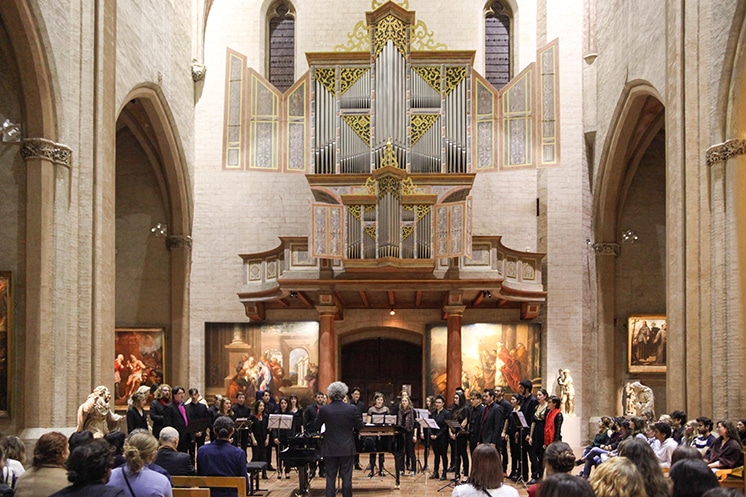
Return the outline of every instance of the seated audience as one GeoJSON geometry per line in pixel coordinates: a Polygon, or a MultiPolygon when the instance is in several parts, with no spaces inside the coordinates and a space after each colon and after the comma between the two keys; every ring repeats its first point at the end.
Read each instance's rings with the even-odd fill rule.
{"type": "Polygon", "coordinates": [[[51,432],[43,435],[39,438],[34,448],[32,467],[18,478],[15,490],[15,497],[30,497],[47,496],[66,487],[70,484],[67,478],[67,471],[65,466],[69,453],[67,437],[58,432],[51,432]]]}
{"type": "Polygon", "coordinates": [[[123,432],[119,431],[114,431],[108,433],[103,437],[107,442],[111,444],[114,449],[115,459],[114,467],[118,467],[125,464],[124,451],[124,447],[126,436],[123,432]]]}
{"type": "MultiPolygon", "coordinates": [[[[26,450],[25,445],[21,439],[15,436],[7,436],[0,438],[0,446],[4,451],[6,462],[6,467],[10,469],[14,475],[14,482],[25,472],[26,454],[26,450]]],[[[15,488],[15,484],[11,485],[11,487],[15,488]]]]}
{"type": "Polygon", "coordinates": [[[742,445],[746,445],[746,419],[739,419],[736,424],[737,429],[742,445]]]}
{"type": "Polygon", "coordinates": [[[539,493],[539,497],[595,497],[593,489],[587,480],[564,473],[556,473],[549,476],[543,480],[539,493]]]}
{"type": "MultiPolygon", "coordinates": [[[[13,472],[5,466],[5,458],[4,451],[0,445],[0,472],[2,472],[3,477],[7,476],[15,484],[15,476],[13,472]]],[[[12,497],[14,492],[13,488],[9,485],[5,483],[4,478],[3,481],[0,481],[0,497],[12,497]]]]}
{"type": "Polygon", "coordinates": [[[689,447],[693,446],[698,436],[698,429],[697,431],[698,424],[696,420],[688,420],[684,426],[683,436],[679,442],[679,446],[685,446],[689,447]]]}
{"type": "Polygon", "coordinates": [[[164,427],[161,431],[159,439],[160,446],[157,453],[154,463],[166,470],[172,476],[192,476],[196,474],[189,454],[177,451],[179,436],[178,431],[172,427],[164,427]]]}
{"type": "Polygon", "coordinates": [[[670,468],[671,462],[671,455],[678,445],[675,440],[671,436],[671,426],[663,422],[658,422],[653,424],[653,435],[655,439],[651,445],[652,448],[662,468],[670,468]]]}
{"type": "Polygon", "coordinates": [[[138,496],[139,495],[153,497],[172,497],[171,484],[166,477],[145,466],[154,461],[158,447],[158,442],[150,433],[143,430],[132,434],[128,437],[124,447],[124,453],[126,464],[113,470],[107,486],[118,488],[124,491],[126,495],[138,496]]]}
{"type": "Polygon", "coordinates": [[[614,425],[616,429],[610,438],[609,443],[601,447],[592,449],[585,458],[585,464],[583,469],[578,476],[585,478],[589,477],[592,467],[597,466],[608,459],[611,456],[616,455],[620,443],[630,437],[630,422],[623,418],[614,418],[614,425]]]}
{"type": "Polygon", "coordinates": [[[704,461],[708,464],[710,468],[727,469],[731,469],[743,465],[743,460],[742,445],[736,427],[731,421],[725,420],[720,420],[717,424],[717,431],[719,436],[705,454],[704,461]]]}
{"type": "Polygon", "coordinates": [[[594,448],[598,448],[602,447],[608,443],[612,430],[611,431],[612,422],[611,418],[604,416],[598,421],[598,430],[591,444],[587,445],[584,449],[581,458],[576,460],[576,465],[578,466],[583,464],[589,452],[594,448]]]}
{"type": "Polygon", "coordinates": [[[702,460],[702,454],[695,447],[679,446],[672,452],[671,466],[680,460],[685,459],[695,459],[702,460]]]}
{"type": "MultiPolygon", "coordinates": [[[[566,442],[554,442],[548,445],[545,451],[543,464],[546,476],[557,473],[569,473],[575,465],[575,457],[572,449],[566,442]]],[[[542,482],[538,482],[527,489],[529,497],[535,497],[539,495],[540,489],[542,482]]]]}
{"type": "Polygon", "coordinates": [[[479,444],[472,454],[472,466],[466,483],[456,486],[452,493],[452,497],[483,497],[488,494],[494,497],[518,497],[518,491],[514,488],[503,484],[504,473],[500,454],[494,446],[489,444],[479,444]]]}
{"type": "MultiPolygon", "coordinates": [[[[212,443],[204,446],[197,452],[197,473],[201,476],[240,476],[246,479],[248,489],[249,483],[246,465],[246,452],[239,448],[232,445],[230,439],[234,432],[234,422],[230,417],[222,416],[216,419],[213,426],[217,439],[212,443]]],[[[223,488],[211,488],[211,497],[236,497],[235,490],[223,488]]]]}
{"type": "Polygon", "coordinates": [[[112,446],[102,438],[79,445],[71,452],[67,462],[67,478],[73,484],[54,493],[49,497],[124,497],[126,493],[122,489],[106,486],[114,462],[114,458],[112,446]]]}
{"type": "Polygon", "coordinates": [[[679,461],[671,467],[670,474],[670,478],[673,483],[671,497],[700,497],[708,490],[720,486],[713,471],[701,460],[691,459],[684,459],[679,461]]]}
{"type": "Polygon", "coordinates": [[[84,430],[80,432],[75,432],[71,434],[68,440],[68,444],[70,453],[72,453],[76,447],[92,442],[94,440],[93,433],[88,430],[84,430]]]}
{"type": "Polygon", "coordinates": [[[744,493],[734,488],[716,487],[718,488],[713,488],[705,492],[701,497],[743,497],[744,493]]]}
{"type": "Polygon", "coordinates": [[[713,428],[713,423],[710,418],[702,416],[696,419],[698,436],[692,445],[699,450],[701,454],[704,454],[715,441],[716,437],[711,433],[713,428]]]}
{"type": "Polygon", "coordinates": [[[642,475],[632,461],[625,457],[618,456],[610,459],[595,470],[589,481],[595,493],[596,497],[646,497],[646,491],[642,475]]]}
{"type": "Polygon", "coordinates": [[[645,487],[647,497],[667,497],[669,492],[669,487],[657,458],[651,447],[644,439],[638,438],[633,438],[621,443],[618,454],[630,460],[636,467],[642,476],[645,487]]]}

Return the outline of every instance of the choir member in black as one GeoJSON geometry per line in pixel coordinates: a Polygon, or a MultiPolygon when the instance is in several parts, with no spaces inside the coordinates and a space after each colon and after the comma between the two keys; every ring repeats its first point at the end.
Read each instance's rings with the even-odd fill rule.
{"type": "MultiPolygon", "coordinates": [[[[251,420],[251,408],[245,404],[246,398],[244,392],[239,392],[236,397],[236,403],[232,405],[231,410],[232,412],[231,417],[234,421],[241,419],[245,419],[249,421],[243,428],[236,428],[234,435],[234,445],[236,445],[246,452],[248,446],[250,441],[250,429],[249,425],[251,420]]],[[[239,426],[237,422],[235,426],[239,426]]]]}
{"type": "Polygon", "coordinates": [[[514,414],[520,410],[520,404],[522,397],[518,394],[513,394],[510,399],[510,403],[512,408],[511,412],[508,417],[506,427],[504,432],[505,434],[503,438],[507,438],[510,447],[511,469],[509,478],[516,482],[520,475],[519,468],[521,460],[520,455],[520,432],[516,415],[514,414]]]}
{"type": "Polygon", "coordinates": [[[480,433],[480,426],[485,407],[482,401],[482,393],[473,390],[470,394],[470,404],[467,408],[468,423],[469,453],[471,454],[479,443],[480,433]]]}
{"type": "MultiPolygon", "coordinates": [[[[271,454],[270,435],[268,427],[268,415],[265,410],[265,405],[263,400],[257,400],[254,404],[254,413],[251,418],[252,422],[250,431],[252,451],[252,462],[268,462],[267,457],[271,454]]],[[[262,473],[262,478],[267,480],[267,466],[262,473]]]]}
{"type": "MultiPolygon", "coordinates": [[[[188,392],[190,399],[185,405],[188,417],[192,421],[208,419],[212,422],[212,417],[206,405],[201,402],[201,398],[197,388],[190,388],[188,392]]],[[[196,450],[205,444],[206,436],[206,430],[198,431],[193,434],[193,444],[191,444],[189,451],[192,457],[192,461],[196,461],[196,450]]]]}
{"type": "Polygon", "coordinates": [[[150,405],[149,415],[152,422],[153,434],[157,439],[164,424],[164,418],[166,407],[170,402],[171,398],[171,387],[167,384],[163,383],[156,388],[154,392],[154,399],[150,405]]]}
{"type": "MultiPolygon", "coordinates": [[[[512,407],[510,402],[504,398],[504,389],[500,386],[496,386],[494,390],[495,392],[495,403],[500,408],[502,413],[503,425],[500,430],[504,435],[508,419],[512,410],[512,407]]],[[[507,475],[508,459],[508,443],[504,436],[500,435],[500,449],[503,466],[503,473],[507,475]]]]}
{"type": "Polygon", "coordinates": [[[445,404],[443,396],[437,395],[434,402],[435,410],[431,413],[431,417],[435,420],[439,428],[438,430],[431,430],[430,439],[434,454],[434,471],[430,478],[439,478],[442,480],[447,480],[447,461],[446,456],[448,445],[449,436],[448,435],[449,429],[445,421],[450,416],[450,412],[444,407],[445,404]],[[439,470],[441,461],[443,464],[443,472],[439,476],[439,470]]]}
{"type": "Polygon", "coordinates": [[[220,416],[219,411],[222,399],[224,398],[219,394],[214,397],[213,401],[213,405],[208,408],[208,412],[212,418],[211,422],[210,431],[210,440],[211,442],[217,439],[217,437],[214,433],[213,426],[214,421],[220,416]]]}
{"type": "Polygon", "coordinates": [[[455,408],[451,411],[451,418],[456,421],[462,426],[460,430],[450,429],[449,437],[455,444],[455,450],[452,454],[455,475],[454,480],[460,483],[461,477],[461,470],[463,465],[463,474],[466,476],[469,472],[469,460],[467,452],[467,445],[468,433],[464,428],[468,422],[467,402],[463,393],[457,390],[454,396],[454,404],[455,408]]]}
{"type": "Polygon", "coordinates": [[[541,478],[543,474],[544,438],[545,419],[549,409],[548,402],[549,394],[544,388],[538,388],[536,396],[537,402],[531,427],[529,434],[529,443],[531,446],[531,451],[529,455],[531,459],[532,479],[528,484],[533,484],[541,478]]]}
{"type": "MultiPolygon", "coordinates": [[[[374,396],[374,405],[368,408],[368,416],[377,415],[385,415],[390,413],[389,407],[384,405],[385,403],[385,398],[383,394],[377,391],[374,396]]],[[[385,455],[381,451],[379,454],[379,476],[385,476],[384,463],[385,455]]],[[[375,467],[375,453],[370,453],[370,476],[373,476],[375,467]]],[[[380,437],[376,437],[377,441],[380,441],[380,437]]],[[[379,446],[374,449],[378,450],[379,446]]]]}
{"type": "MultiPolygon", "coordinates": [[[[349,396],[350,400],[350,404],[354,405],[357,408],[359,416],[364,415],[367,409],[367,407],[364,402],[361,401],[361,391],[359,387],[353,387],[350,392],[349,396]]],[[[359,454],[355,454],[355,464],[354,468],[357,470],[362,470],[359,459],[359,454]]]]}
{"type": "Polygon", "coordinates": [[[178,431],[179,437],[178,452],[188,452],[190,446],[192,442],[192,437],[190,433],[187,433],[187,428],[189,421],[184,404],[185,391],[183,387],[175,386],[172,391],[172,402],[166,405],[164,416],[164,426],[172,426],[178,431]]]}
{"type": "MultiPolygon", "coordinates": [[[[455,472],[456,448],[456,440],[449,437],[450,463],[447,470],[449,472],[455,472]]],[[[447,409],[453,414],[458,407],[455,400],[447,409]]],[[[464,391],[462,387],[456,387],[454,396],[459,393],[464,394],[464,391]]]]}
{"type": "MultiPolygon", "coordinates": [[[[423,471],[428,471],[429,469],[428,462],[431,444],[430,435],[430,428],[424,428],[418,424],[418,428],[419,438],[424,448],[424,458],[423,471]]],[[[434,402],[432,396],[427,396],[425,400],[425,409],[430,413],[430,417],[432,417],[432,413],[434,409],[434,402]]]]}
{"type": "Polygon", "coordinates": [[[147,430],[149,429],[146,415],[144,410],[144,406],[147,400],[147,394],[138,390],[131,397],[131,404],[126,413],[127,427],[127,431],[131,432],[137,428],[141,428],[147,430]]]}
{"type": "Polygon", "coordinates": [[[397,425],[403,430],[404,450],[404,466],[411,476],[415,475],[416,466],[416,462],[414,450],[414,442],[416,441],[415,426],[415,418],[414,411],[409,396],[402,396],[397,414],[397,425]]]}
{"type": "MultiPolygon", "coordinates": [[[[315,422],[319,414],[320,409],[325,403],[325,394],[321,392],[316,392],[314,399],[315,400],[314,404],[307,406],[303,412],[303,426],[306,434],[314,434],[318,431],[315,426],[315,422]]],[[[325,478],[325,474],[323,460],[319,464],[319,475],[321,478],[325,478]]],[[[316,463],[314,462],[311,466],[311,477],[315,477],[316,467],[316,463]]]]}
{"type": "MultiPolygon", "coordinates": [[[[519,392],[521,396],[521,402],[520,413],[521,411],[529,428],[525,428],[521,429],[522,458],[521,463],[521,475],[524,481],[528,481],[529,467],[528,462],[529,454],[532,448],[529,442],[530,438],[530,427],[534,421],[534,417],[538,402],[537,398],[532,393],[533,385],[531,380],[524,379],[519,382],[519,392]]],[[[532,474],[535,474],[536,468],[532,467],[531,470],[532,474]]]]}
{"type": "MultiPolygon", "coordinates": [[[[261,392],[261,399],[264,403],[265,407],[265,416],[269,416],[271,414],[277,413],[279,409],[274,397],[269,390],[266,390],[261,392]]],[[[272,465],[272,455],[274,444],[270,443],[267,449],[268,454],[266,460],[268,464],[267,469],[269,471],[275,471],[275,469],[272,465]]],[[[279,453],[278,455],[278,461],[279,459],[279,453]]]]}
{"type": "Polygon", "coordinates": [[[297,396],[293,394],[289,398],[289,410],[293,417],[293,431],[296,435],[302,433],[303,429],[303,411],[299,403],[297,396]]]}
{"type": "MultiPolygon", "coordinates": [[[[290,429],[281,429],[275,428],[271,430],[271,439],[278,453],[286,447],[289,440],[294,437],[296,433],[294,431],[295,426],[293,424],[290,429]]],[[[289,400],[283,396],[279,402],[279,411],[275,414],[293,415],[290,410],[289,400]]],[[[281,460],[278,460],[277,478],[281,480],[283,471],[283,465],[281,460]]],[[[284,471],[286,479],[290,479],[290,467],[285,466],[284,471]]]]}

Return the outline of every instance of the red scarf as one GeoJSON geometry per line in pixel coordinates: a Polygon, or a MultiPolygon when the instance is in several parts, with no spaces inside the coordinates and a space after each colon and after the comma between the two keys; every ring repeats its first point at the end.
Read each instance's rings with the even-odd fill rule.
{"type": "Polygon", "coordinates": [[[544,445],[548,446],[550,444],[554,441],[555,435],[555,420],[556,416],[560,413],[560,409],[556,408],[548,411],[545,421],[544,440],[544,445]]]}

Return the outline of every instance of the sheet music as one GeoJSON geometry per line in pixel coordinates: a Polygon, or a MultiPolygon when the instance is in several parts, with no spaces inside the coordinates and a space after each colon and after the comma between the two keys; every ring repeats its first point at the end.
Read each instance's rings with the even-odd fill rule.
{"type": "Polygon", "coordinates": [[[269,414],[268,429],[292,429],[293,415],[289,414],[269,414]]]}
{"type": "Polygon", "coordinates": [[[439,430],[440,428],[437,423],[433,418],[424,418],[422,417],[417,419],[417,422],[424,428],[428,428],[432,429],[439,430]]]}
{"type": "Polygon", "coordinates": [[[528,425],[523,412],[519,411],[514,411],[520,422],[522,428],[529,428],[529,425],[528,425]]]}
{"type": "Polygon", "coordinates": [[[385,415],[384,420],[385,424],[394,425],[396,424],[397,420],[397,416],[395,415],[385,415]]]}
{"type": "Polygon", "coordinates": [[[429,418],[430,414],[428,410],[423,408],[414,408],[415,413],[417,418],[429,418]]]}
{"type": "Polygon", "coordinates": [[[385,414],[372,414],[371,417],[371,423],[374,424],[384,424],[385,420],[385,414]]]}

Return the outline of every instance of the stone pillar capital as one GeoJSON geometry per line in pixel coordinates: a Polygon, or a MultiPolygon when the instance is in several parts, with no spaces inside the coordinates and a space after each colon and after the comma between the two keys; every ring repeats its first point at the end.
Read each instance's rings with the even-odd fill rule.
{"type": "Polygon", "coordinates": [[[70,168],[72,164],[72,150],[66,146],[44,138],[28,138],[23,140],[23,145],[21,149],[21,155],[24,160],[38,159],[47,160],[55,164],[58,164],[70,168]]]}
{"type": "Polygon", "coordinates": [[[453,316],[457,316],[461,317],[466,309],[466,305],[443,305],[443,311],[446,317],[453,316]]]}
{"type": "Polygon", "coordinates": [[[746,155],[746,140],[736,139],[731,139],[723,143],[711,146],[706,152],[706,162],[707,166],[711,166],[718,162],[724,162],[737,155],[746,155]]]}
{"type": "Polygon", "coordinates": [[[619,243],[613,242],[599,242],[594,244],[593,243],[593,248],[597,255],[604,256],[613,256],[618,257],[621,253],[621,247],[619,243]]]}
{"type": "Polygon", "coordinates": [[[169,235],[166,240],[166,245],[169,250],[174,249],[192,249],[192,238],[187,235],[169,235]]]}
{"type": "Polygon", "coordinates": [[[339,310],[337,306],[333,305],[320,305],[315,307],[318,311],[320,316],[335,316],[339,310]]]}

